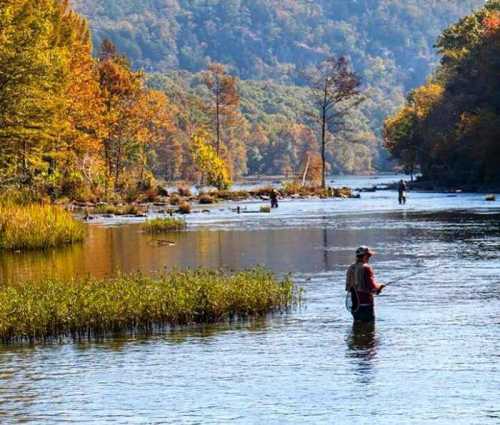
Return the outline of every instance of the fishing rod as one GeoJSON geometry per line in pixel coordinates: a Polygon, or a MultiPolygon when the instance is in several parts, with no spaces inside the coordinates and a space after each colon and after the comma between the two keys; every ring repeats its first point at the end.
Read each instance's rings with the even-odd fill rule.
{"type": "Polygon", "coordinates": [[[426,272],[428,268],[428,266],[425,270],[421,270],[417,272],[412,273],[407,275],[401,276],[393,280],[388,282],[389,283],[384,284],[384,287],[386,287],[407,279],[413,277],[417,276],[426,272]]]}
{"type": "Polygon", "coordinates": [[[436,265],[430,265],[423,268],[425,269],[419,270],[420,271],[409,273],[411,274],[401,276],[394,279],[390,281],[384,285],[386,287],[407,279],[417,276],[424,273],[428,271],[428,269],[432,267],[438,268],[445,262],[440,262],[436,265]]]}
{"type": "MultiPolygon", "coordinates": [[[[431,266],[427,266],[422,270],[401,276],[388,282],[387,284],[384,284],[384,288],[399,282],[422,274],[428,271],[431,266]]],[[[352,312],[354,304],[359,303],[359,299],[355,302],[353,302],[353,296],[351,290],[346,294],[345,305],[348,312],[352,312]]],[[[357,291],[355,291],[355,297],[358,298],[357,291]]],[[[437,267],[441,265],[441,262],[436,266],[431,267],[437,267]]]]}

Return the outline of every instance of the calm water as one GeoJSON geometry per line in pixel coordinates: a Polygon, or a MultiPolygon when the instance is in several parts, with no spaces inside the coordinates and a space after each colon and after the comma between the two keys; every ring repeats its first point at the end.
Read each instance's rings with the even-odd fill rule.
{"type": "Polygon", "coordinates": [[[295,280],[306,289],[306,304],[297,311],[252,322],[180,330],[149,338],[125,338],[96,343],[0,347],[0,423],[53,423],[194,424],[198,423],[285,424],[487,424],[500,424],[500,209],[497,203],[486,203],[482,195],[411,194],[408,206],[400,209],[392,192],[365,193],[361,200],[281,202],[280,209],[267,216],[255,213],[260,203],[239,204],[250,212],[238,215],[230,210],[237,204],[215,206],[210,212],[189,216],[190,231],[180,234],[167,234],[156,240],[141,233],[139,224],[110,221],[91,226],[88,241],[83,245],[41,254],[5,255],[0,258],[0,282],[34,279],[43,275],[70,277],[80,274],[108,275],[120,270],[149,271],[188,266],[218,266],[238,269],[262,263],[279,273],[293,273],[295,280]],[[370,244],[378,253],[372,263],[381,282],[420,270],[424,273],[393,286],[377,300],[378,321],[374,327],[354,328],[344,306],[344,274],[357,244],[370,244]]]}

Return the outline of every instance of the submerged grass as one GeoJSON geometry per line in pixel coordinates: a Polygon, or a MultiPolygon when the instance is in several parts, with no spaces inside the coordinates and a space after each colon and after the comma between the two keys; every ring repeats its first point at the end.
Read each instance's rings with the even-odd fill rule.
{"type": "Polygon", "coordinates": [[[155,326],[168,326],[221,321],[236,317],[255,316],[290,307],[297,298],[297,291],[289,278],[278,280],[275,275],[261,268],[231,274],[221,271],[200,270],[175,271],[156,277],[148,277],[138,274],[118,277],[105,280],[94,279],[66,282],[55,280],[46,280],[31,284],[0,288],[0,338],[4,343],[27,340],[33,342],[67,336],[77,339],[95,337],[118,332],[152,331],[155,326]]]}
{"type": "Polygon", "coordinates": [[[159,218],[146,221],[143,225],[143,230],[151,234],[155,234],[172,231],[177,231],[186,229],[186,224],[185,220],[180,219],[171,217],[166,218],[159,218]]]}
{"type": "Polygon", "coordinates": [[[29,205],[16,205],[7,203],[5,204],[0,204],[0,249],[11,250],[30,250],[51,248],[82,241],[85,236],[85,225],[77,220],[67,211],[60,206],[35,204],[29,205]]]}

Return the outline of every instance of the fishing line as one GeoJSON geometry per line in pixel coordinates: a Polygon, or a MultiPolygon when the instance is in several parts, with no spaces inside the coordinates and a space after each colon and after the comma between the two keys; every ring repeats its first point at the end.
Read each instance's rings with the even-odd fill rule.
{"type": "MultiPolygon", "coordinates": [[[[346,296],[345,303],[346,310],[350,313],[355,313],[359,308],[359,297],[355,289],[351,289],[351,290],[347,292],[346,296]]],[[[407,279],[423,274],[428,271],[432,267],[436,267],[436,268],[440,267],[443,263],[439,263],[436,265],[430,265],[426,267],[422,270],[405,275],[399,277],[390,281],[383,286],[386,287],[407,279]]]]}

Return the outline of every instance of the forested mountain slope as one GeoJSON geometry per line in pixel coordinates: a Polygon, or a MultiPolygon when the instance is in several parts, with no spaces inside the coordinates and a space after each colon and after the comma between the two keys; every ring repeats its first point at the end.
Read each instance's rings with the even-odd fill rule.
{"type": "Polygon", "coordinates": [[[404,107],[386,120],[385,127],[386,146],[409,171],[419,167],[425,180],[436,185],[459,186],[470,188],[500,187],[500,47],[500,0],[491,0],[478,12],[464,18],[443,32],[437,44],[441,58],[440,66],[427,83],[411,92],[404,107]]]}
{"type": "Polygon", "coordinates": [[[296,70],[331,54],[349,54],[358,69],[373,69],[366,75],[372,82],[383,69],[407,89],[423,81],[435,59],[432,47],[436,38],[445,27],[483,4],[484,0],[452,0],[448,1],[426,0],[140,0],[72,0],[75,7],[90,19],[96,40],[108,37],[138,66],[157,71],[175,68],[198,71],[206,67],[209,60],[232,65],[234,73],[245,79],[294,79],[296,70]]]}
{"type": "MultiPolygon", "coordinates": [[[[367,97],[355,119],[358,130],[353,137],[357,140],[363,134],[372,159],[377,157],[382,148],[380,130],[384,117],[402,104],[408,91],[424,82],[436,63],[433,45],[443,29],[472,10],[484,4],[483,0],[184,0],[73,0],[72,4],[90,20],[96,46],[103,38],[110,38],[131,60],[134,66],[150,72],[166,72],[175,69],[185,70],[194,74],[206,68],[211,61],[224,63],[230,72],[244,80],[269,80],[273,87],[273,96],[278,103],[288,103],[293,94],[301,91],[294,86],[302,84],[301,71],[329,55],[347,55],[362,78],[367,97]],[[291,94],[282,88],[290,85],[291,94]]],[[[365,167],[371,167],[372,160],[358,162],[354,167],[344,166],[345,160],[339,159],[340,149],[330,155],[333,168],[358,171],[365,167]]],[[[337,148],[352,141],[348,133],[337,136],[337,148]]],[[[247,99],[252,96],[251,83],[243,88],[242,101],[248,103],[247,99]]],[[[266,114],[274,107],[266,102],[266,114]]],[[[301,109],[308,109],[300,99],[301,109]]]]}

